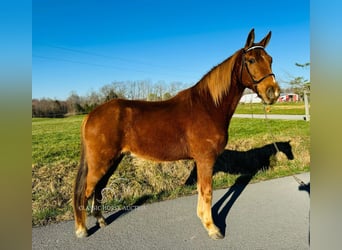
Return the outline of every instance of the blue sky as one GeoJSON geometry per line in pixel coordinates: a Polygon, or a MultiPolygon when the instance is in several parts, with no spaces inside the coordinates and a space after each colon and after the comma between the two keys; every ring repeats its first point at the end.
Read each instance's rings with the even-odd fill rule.
{"type": "Polygon", "coordinates": [[[272,37],[267,49],[268,53],[273,57],[273,70],[281,86],[285,87],[291,77],[300,76],[310,80],[310,70],[297,67],[295,63],[305,63],[310,61],[310,35],[309,0],[269,1],[221,1],[217,0],[205,1],[182,0],[164,1],[149,0],[115,1],[104,0],[100,1],[32,0],[32,98],[47,98],[66,99],[73,90],[80,95],[86,95],[92,91],[97,91],[104,85],[116,81],[148,80],[152,82],[163,81],[167,83],[178,81],[190,86],[194,84],[214,66],[244,46],[249,31],[255,27],[256,41],[261,40],[271,29],[272,37]]]}

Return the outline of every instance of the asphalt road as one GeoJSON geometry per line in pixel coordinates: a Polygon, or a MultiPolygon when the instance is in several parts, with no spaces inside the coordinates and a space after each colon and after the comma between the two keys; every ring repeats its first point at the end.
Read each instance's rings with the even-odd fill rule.
{"type": "Polygon", "coordinates": [[[222,240],[211,240],[196,215],[196,209],[197,195],[179,198],[178,199],[140,206],[132,210],[115,212],[107,215],[108,226],[102,229],[94,228],[95,220],[91,217],[87,220],[91,235],[87,238],[77,239],[74,233],[74,222],[70,221],[32,229],[32,249],[264,249],[298,249],[302,250],[309,249],[310,184],[310,173],[295,175],[307,185],[301,185],[291,176],[247,185],[247,181],[243,178],[239,178],[239,182],[229,189],[214,191],[213,206],[214,219],[225,236],[222,240]]]}

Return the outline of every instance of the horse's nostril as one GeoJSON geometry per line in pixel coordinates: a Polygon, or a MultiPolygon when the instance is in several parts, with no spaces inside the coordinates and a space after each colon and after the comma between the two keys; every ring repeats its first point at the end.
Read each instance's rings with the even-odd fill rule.
{"type": "Polygon", "coordinates": [[[274,88],[272,87],[270,87],[266,90],[266,94],[268,98],[273,99],[275,98],[274,88]]]}

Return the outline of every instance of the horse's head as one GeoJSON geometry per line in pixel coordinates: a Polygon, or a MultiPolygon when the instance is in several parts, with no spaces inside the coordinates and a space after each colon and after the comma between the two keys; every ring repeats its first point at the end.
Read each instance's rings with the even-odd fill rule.
{"type": "Polygon", "coordinates": [[[278,146],[279,151],[283,152],[287,157],[289,160],[293,160],[294,158],[294,156],[292,150],[292,146],[290,145],[290,141],[285,141],[287,142],[276,142],[277,148],[278,146]]]}
{"type": "Polygon", "coordinates": [[[276,102],[278,98],[280,93],[280,89],[275,79],[275,76],[272,72],[271,63],[272,65],[272,57],[268,55],[265,49],[271,37],[271,31],[258,43],[254,43],[254,29],[252,29],[249,34],[244,48],[242,52],[241,71],[240,80],[244,86],[249,88],[256,92],[263,102],[267,104],[272,104],[276,102]]]}

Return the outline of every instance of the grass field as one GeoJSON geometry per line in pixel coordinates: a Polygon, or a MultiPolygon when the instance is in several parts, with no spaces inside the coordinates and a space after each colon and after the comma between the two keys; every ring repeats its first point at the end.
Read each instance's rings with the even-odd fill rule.
{"type": "MultiPolygon", "coordinates": [[[[77,171],[80,154],[80,126],[84,116],[74,116],[66,118],[55,119],[43,118],[32,118],[32,225],[41,225],[57,221],[73,219],[71,202],[73,183],[77,171]]],[[[106,207],[118,208],[131,205],[143,198],[148,202],[163,200],[196,193],[196,185],[184,185],[194,165],[193,161],[182,161],[162,163],[156,163],[135,158],[130,156],[126,156],[108,183],[108,192],[103,194],[106,207]]],[[[233,118],[229,130],[229,141],[226,149],[231,151],[245,154],[254,148],[262,147],[273,142],[286,141],[290,140],[295,160],[288,160],[282,152],[271,158],[269,170],[259,172],[252,178],[253,182],[309,171],[310,161],[309,149],[310,145],[310,123],[303,121],[294,121],[233,118]],[[269,126],[272,131],[274,138],[268,130],[269,126]]],[[[220,172],[214,175],[214,188],[225,188],[231,186],[239,175],[220,172]]],[[[286,110],[292,110],[289,106],[286,110]]]]}
{"type": "MultiPolygon", "coordinates": [[[[276,103],[272,106],[268,106],[268,113],[271,114],[275,114],[294,115],[304,115],[305,113],[305,107],[304,102],[288,103],[284,102],[282,103],[276,103]]],[[[237,108],[235,113],[238,114],[264,114],[264,105],[261,103],[256,103],[252,104],[248,103],[246,104],[240,103],[237,108]]]]}

